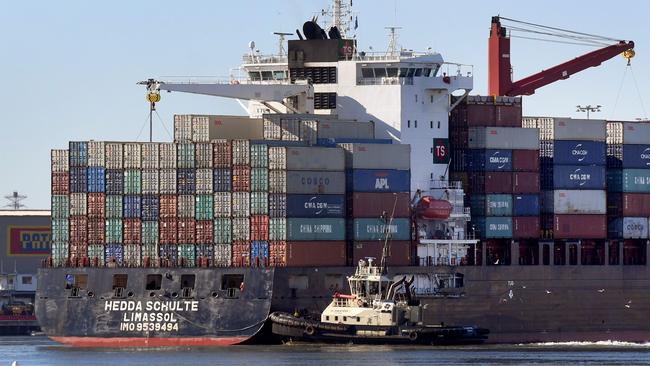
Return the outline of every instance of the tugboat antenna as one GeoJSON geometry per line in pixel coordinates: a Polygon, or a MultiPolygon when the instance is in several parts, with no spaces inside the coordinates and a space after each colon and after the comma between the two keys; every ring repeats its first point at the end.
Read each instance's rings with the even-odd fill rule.
{"type": "Polygon", "coordinates": [[[395,198],[391,214],[389,218],[385,217],[385,212],[383,216],[385,227],[384,229],[385,233],[384,240],[384,244],[382,250],[381,264],[380,265],[381,275],[386,273],[388,255],[390,232],[390,226],[392,223],[396,207],[397,200],[397,196],[398,195],[394,194],[395,198]]]}

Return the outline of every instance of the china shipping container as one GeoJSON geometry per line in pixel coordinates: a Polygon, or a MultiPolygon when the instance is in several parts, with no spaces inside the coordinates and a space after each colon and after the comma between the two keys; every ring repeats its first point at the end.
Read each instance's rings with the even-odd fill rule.
{"type": "Polygon", "coordinates": [[[622,191],[628,193],[650,193],[650,169],[622,169],[622,191]]]}
{"type": "Polygon", "coordinates": [[[489,194],[487,195],[471,195],[470,200],[471,214],[478,216],[512,216],[513,208],[513,196],[508,194],[489,194]]]}
{"type": "MultiPolygon", "coordinates": [[[[379,261],[382,257],[384,242],[382,241],[355,241],[352,245],[352,264],[356,264],[361,260],[369,257],[374,258],[379,261]]],[[[411,265],[411,245],[410,241],[389,241],[387,264],[390,266],[406,266],[411,265]]]]}
{"type": "Polygon", "coordinates": [[[605,189],[606,185],[606,171],[605,166],[587,166],[565,165],[558,165],[553,167],[553,188],[558,189],[605,189]]]}
{"type": "Polygon", "coordinates": [[[390,235],[390,238],[397,241],[410,239],[410,220],[406,218],[393,218],[389,224],[378,218],[355,218],[352,224],[354,228],[353,233],[353,240],[358,241],[383,240],[387,231],[390,235]]]}
{"type": "Polygon", "coordinates": [[[379,217],[385,212],[394,217],[410,217],[410,192],[390,193],[379,193],[353,192],[349,194],[348,207],[352,216],[360,218],[367,217],[379,217]]]}
{"type": "Polygon", "coordinates": [[[601,141],[560,140],[556,140],[553,144],[553,157],[555,165],[605,165],[607,149],[605,142],[601,141]]]}
{"type": "Polygon", "coordinates": [[[348,191],[363,192],[406,192],[410,191],[410,171],[406,170],[401,170],[355,169],[350,171],[346,174],[347,186],[348,191]]]}
{"type": "Polygon", "coordinates": [[[318,241],[332,241],[345,240],[345,234],[346,230],[345,219],[341,218],[288,218],[286,221],[286,230],[287,240],[292,241],[305,241],[309,240],[318,241]]]}
{"type": "Polygon", "coordinates": [[[468,129],[468,142],[467,146],[472,149],[508,149],[535,150],[539,148],[539,134],[537,129],[529,128],[484,127],[476,127],[468,129]]]}
{"type": "Polygon", "coordinates": [[[605,215],[554,215],[554,223],[553,234],[555,239],[605,239],[607,235],[607,221],[605,215]]]}
{"type": "Polygon", "coordinates": [[[411,147],[407,144],[393,144],[389,145],[383,144],[341,144],[345,151],[345,166],[349,169],[383,169],[406,170],[410,170],[410,161],[411,147]]]}
{"type": "Polygon", "coordinates": [[[647,217],[617,217],[608,220],[608,238],[617,239],[647,239],[649,236],[648,226],[649,222],[647,217]]]}

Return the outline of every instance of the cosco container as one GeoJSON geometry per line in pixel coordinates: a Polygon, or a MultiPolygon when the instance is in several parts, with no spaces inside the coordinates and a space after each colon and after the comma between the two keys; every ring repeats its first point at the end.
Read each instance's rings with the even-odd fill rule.
{"type": "Polygon", "coordinates": [[[293,217],[316,218],[325,217],[345,217],[345,195],[286,195],[286,217],[293,217]]]}
{"type": "Polygon", "coordinates": [[[345,164],[346,168],[357,169],[385,169],[406,170],[410,170],[410,164],[411,146],[407,144],[393,144],[389,145],[383,144],[340,144],[345,150],[345,164]]]}
{"type": "Polygon", "coordinates": [[[227,218],[231,217],[232,195],[230,192],[216,192],[213,199],[214,201],[214,217],[219,218],[227,218]]]}
{"type": "Polygon", "coordinates": [[[512,217],[512,223],[513,239],[539,238],[540,234],[540,220],[539,216],[526,216],[522,217],[512,217]]]}
{"type": "Polygon", "coordinates": [[[195,229],[196,231],[196,244],[212,244],[214,241],[214,235],[213,220],[207,220],[197,221],[195,229]]]}
{"type": "Polygon", "coordinates": [[[124,151],[123,155],[124,161],[123,169],[141,169],[141,162],[142,158],[141,151],[141,143],[126,143],[122,146],[124,146],[124,151]]]}
{"type": "MultiPolygon", "coordinates": [[[[382,257],[384,242],[382,241],[355,241],[352,245],[352,255],[353,263],[359,263],[360,260],[364,260],[369,257],[380,260],[382,257]]],[[[387,264],[390,266],[409,266],[411,263],[411,245],[410,241],[390,241],[388,247],[388,253],[387,264]]]]}
{"type": "Polygon", "coordinates": [[[177,195],[177,213],[178,217],[185,218],[194,218],[195,212],[195,195],[177,195]]]}
{"type": "MultiPolygon", "coordinates": [[[[286,193],[291,194],[345,194],[345,172],[302,171],[286,171],[286,193]]],[[[274,188],[274,182],[271,176],[270,181],[270,188],[274,188]]],[[[284,193],[279,191],[272,191],[272,193],[284,193]]]]}
{"type": "Polygon", "coordinates": [[[104,257],[105,257],[106,264],[111,266],[116,265],[121,267],[124,262],[124,258],[123,245],[121,244],[116,243],[112,244],[107,244],[105,247],[105,253],[104,257]]]}
{"type": "Polygon", "coordinates": [[[622,167],[625,168],[647,169],[650,168],[650,144],[642,145],[628,145],[622,145],[623,156],[622,163],[622,167]]]}
{"type": "Polygon", "coordinates": [[[591,166],[557,165],[553,167],[553,187],[556,189],[605,189],[606,185],[606,170],[605,166],[591,166]]]}
{"type": "Polygon", "coordinates": [[[54,172],[61,173],[65,172],[69,172],[69,151],[67,150],[56,149],[51,151],[51,171],[54,172]]]}
{"type": "Polygon", "coordinates": [[[607,132],[606,131],[606,122],[603,120],[590,120],[566,118],[554,118],[553,127],[553,136],[554,140],[572,140],[595,141],[606,141],[607,132]]]}
{"type": "Polygon", "coordinates": [[[170,143],[161,143],[159,146],[159,169],[175,169],[177,166],[177,149],[176,144],[170,143]]]}
{"type": "Polygon", "coordinates": [[[87,194],[83,193],[72,193],[70,196],[70,215],[87,215],[87,194]]]}
{"type": "Polygon", "coordinates": [[[106,195],[106,206],[105,213],[107,218],[122,218],[123,214],[123,195],[106,195]]]}
{"type": "Polygon", "coordinates": [[[177,193],[180,195],[190,195],[196,193],[196,170],[192,169],[177,169],[177,178],[176,182],[177,188],[177,193]]]}
{"type": "Polygon", "coordinates": [[[114,169],[105,169],[105,190],[107,194],[123,194],[124,190],[124,174],[122,170],[114,169]]]}
{"type": "Polygon", "coordinates": [[[540,206],[539,195],[535,194],[522,194],[513,196],[513,216],[538,216],[540,212],[540,206]]]}
{"type": "Polygon", "coordinates": [[[629,216],[646,217],[650,216],[650,194],[646,193],[623,193],[622,196],[622,214],[625,216],[629,216]]]}
{"type": "Polygon", "coordinates": [[[196,169],[196,194],[213,194],[213,169],[196,169]]]}
{"type": "Polygon", "coordinates": [[[68,190],[72,193],[87,193],[87,168],[83,167],[70,167],[69,179],[70,189],[68,190]]]}
{"type": "Polygon", "coordinates": [[[533,150],[539,149],[539,133],[537,129],[531,128],[488,127],[477,127],[468,129],[468,147],[471,149],[510,149],[533,150]]]}
{"type": "Polygon", "coordinates": [[[374,139],[375,136],[374,131],[374,122],[347,121],[327,120],[320,119],[318,123],[318,139],[331,138],[343,138],[366,139],[374,139]]]}
{"type": "Polygon", "coordinates": [[[141,172],[141,186],[142,194],[157,194],[160,192],[159,187],[159,171],[152,169],[148,169],[141,172]]]}
{"type": "Polygon", "coordinates": [[[606,161],[607,147],[605,142],[599,141],[586,141],[564,140],[557,141],[554,141],[553,150],[553,161],[555,165],[605,165],[606,161]]]}
{"type": "Polygon", "coordinates": [[[606,214],[606,192],[603,190],[554,190],[554,212],[556,215],[567,214],[587,214],[602,215],[606,214]]]}
{"type": "Polygon", "coordinates": [[[142,169],[159,169],[160,165],[159,164],[160,157],[159,152],[159,143],[149,142],[151,143],[142,143],[141,148],[141,153],[142,157],[141,164],[142,169]]]}
{"type": "Polygon", "coordinates": [[[213,168],[213,146],[209,143],[195,143],[195,167],[200,169],[203,168],[213,168]]]}
{"type": "Polygon", "coordinates": [[[214,231],[213,230],[214,240],[214,244],[230,244],[232,241],[232,222],[230,218],[218,218],[213,221],[213,225],[214,231]]]}
{"type": "Polygon", "coordinates": [[[191,143],[176,143],[177,153],[177,168],[185,168],[189,169],[191,168],[195,168],[195,145],[191,143]]]}
{"type": "Polygon", "coordinates": [[[233,217],[243,218],[250,216],[250,192],[232,192],[232,213],[233,217]]]}
{"type": "Polygon", "coordinates": [[[623,169],[622,174],[622,188],[623,192],[632,193],[650,193],[650,169],[623,169]]]}
{"type": "Polygon", "coordinates": [[[287,217],[287,195],[283,194],[273,193],[269,195],[269,203],[268,201],[269,215],[271,217],[287,217]]]}
{"type": "Polygon", "coordinates": [[[69,167],[88,167],[88,142],[75,142],[71,141],[69,144],[69,167]]]}
{"type": "Polygon", "coordinates": [[[123,144],[118,142],[105,142],[105,167],[108,169],[123,169],[123,144]]]}
{"type": "Polygon", "coordinates": [[[353,239],[358,241],[379,240],[384,240],[387,233],[390,235],[391,240],[410,240],[410,220],[406,218],[393,218],[390,223],[386,223],[377,218],[356,218],[353,223],[354,229],[354,235],[353,239]]]}
{"type": "Polygon", "coordinates": [[[248,217],[244,218],[232,218],[232,240],[237,241],[241,240],[246,241],[250,240],[250,231],[249,218],[248,217]]]}
{"type": "Polygon", "coordinates": [[[484,150],[472,149],[468,149],[466,158],[468,171],[512,171],[513,169],[512,150],[506,150],[490,149],[484,150]]]}
{"type": "Polygon", "coordinates": [[[358,192],[408,192],[410,189],[410,171],[406,170],[377,170],[355,169],[348,172],[347,177],[347,184],[348,190],[358,192]]]}
{"type": "Polygon", "coordinates": [[[623,122],[623,144],[650,144],[650,123],[644,122],[623,122]]]}
{"type": "Polygon", "coordinates": [[[196,220],[211,220],[213,217],[213,205],[214,207],[213,198],[213,194],[208,194],[206,195],[196,195],[195,212],[195,216],[196,220]]]}
{"type": "Polygon", "coordinates": [[[607,221],[605,215],[554,215],[554,222],[553,235],[555,239],[605,239],[607,235],[607,221]]]}
{"type": "Polygon", "coordinates": [[[133,195],[141,194],[141,171],[134,169],[128,169],[124,171],[124,194],[135,194],[133,195]]]}
{"type": "Polygon", "coordinates": [[[232,190],[231,177],[231,170],[224,168],[213,169],[213,190],[216,192],[229,192],[232,190]]]}
{"type": "Polygon", "coordinates": [[[472,217],[472,221],[474,229],[479,237],[487,239],[506,238],[512,238],[513,232],[512,217],[472,217]]]}
{"type": "Polygon", "coordinates": [[[513,168],[514,171],[532,171],[536,172],[539,171],[539,150],[513,150],[512,156],[513,168]]]}
{"type": "Polygon", "coordinates": [[[646,239],[649,237],[648,222],[648,217],[618,217],[608,221],[608,237],[614,239],[646,239]]]}
{"type": "Polygon", "coordinates": [[[250,205],[251,215],[268,215],[269,208],[268,203],[268,193],[264,192],[250,192],[250,205]]]}
{"type": "Polygon", "coordinates": [[[213,151],[213,167],[217,169],[222,168],[229,168],[232,164],[231,143],[227,140],[220,139],[212,141],[213,151]]]}
{"type": "Polygon", "coordinates": [[[396,217],[410,217],[410,202],[411,200],[409,192],[393,193],[377,193],[353,192],[349,194],[348,207],[351,211],[352,217],[358,218],[371,217],[375,218],[381,216],[385,211],[389,216],[396,217]]]}

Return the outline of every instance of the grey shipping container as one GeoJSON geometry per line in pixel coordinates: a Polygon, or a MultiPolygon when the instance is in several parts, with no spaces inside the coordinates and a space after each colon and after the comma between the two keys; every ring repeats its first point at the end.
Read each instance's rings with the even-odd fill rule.
{"type": "Polygon", "coordinates": [[[346,168],[359,169],[385,169],[406,170],[410,170],[410,159],[411,149],[410,145],[404,144],[377,144],[355,143],[353,144],[340,144],[346,151],[345,155],[346,164],[346,168]]]}
{"type": "Polygon", "coordinates": [[[468,147],[472,149],[510,149],[533,150],[539,149],[539,130],[532,128],[519,128],[497,127],[478,127],[474,128],[469,128],[468,135],[468,147]]]}
{"type": "Polygon", "coordinates": [[[341,121],[335,120],[320,120],[318,126],[318,138],[345,138],[368,139],[373,139],[375,136],[374,122],[341,121]]]}
{"type": "Polygon", "coordinates": [[[284,149],[286,154],[286,170],[303,170],[326,171],[341,171],[345,169],[345,158],[344,151],[339,148],[311,147],[288,147],[279,149],[284,149]]]}
{"type": "MultiPolygon", "coordinates": [[[[304,171],[286,171],[286,193],[291,194],[345,194],[345,172],[304,171]]],[[[273,182],[271,179],[271,187],[273,187],[273,182]]],[[[272,193],[285,193],[273,191],[272,193]]]]}
{"type": "Polygon", "coordinates": [[[555,140],[575,140],[598,141],[606,141],[607,134],[606,129],[606,124],[605,120],[592,120],[565,118],[555,118],[553,126],[553,136],[555,140]]]}
{"type": "Polygon", "coordinates": [[[650,123],[646,122],[625,122],[623,125],[623,144],[650,144],[650,123]]]}
{"type": "Polygon", "coordinates": [[[255,119],[244,116],[211,115],[209,115],[209,136],[210,140],[215,139],[226,139],[230,140],[235,139],[264,139],[263,130],[264,124],[262,118],[255,119]]]}
{"type": "Polygon", "coordinates": [[[607,209],[606,198],[606,191],[602,190],[554,190],[554,201],[553,205],[555,214],[597,214],[602,215],[606,214],[607,209]]]}

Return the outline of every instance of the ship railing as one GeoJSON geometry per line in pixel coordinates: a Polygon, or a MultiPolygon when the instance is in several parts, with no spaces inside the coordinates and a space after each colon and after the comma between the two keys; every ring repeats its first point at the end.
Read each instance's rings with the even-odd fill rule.
{"type": "Polygon", "coordinates": [[[355,53],[350,59],[356,61],[398,61],[411,58],[425,56],[430,55],[434,55],[437,53],[430,52],[426,52],[407,50],[403,50],[400,52],[368,52],[364,51],[355,53]]]}
{"type": "Polygon", "coordinates": [[[451,181],[434,179],[432,180],[431,181],[431,189],[462,189],[462,182],[458,181],[451,181]]]}
{"type": "Polygon", "coordinates": [[[341,298],[335,298],[333,299],[335,307],[351,307],[356,306],[357,299],[341,298]]]}
{"type": "Polygon", "coordinates": [[[357,85],[413,85],[413,77],[381,77],[377,78],[361,78],[357,79],[357,85]]]}
{"type": "Polygon", "coordinates": [[[244,64],[284,64],[288,63],[288,57],[285,55],[259,55],[243,54],[242,60],[244,64]]]}
{"type": "Polygon", "coordinates": [[[444,62],[441,66],[438,72],[438,75],[455,76],[463,76],[472,77],[473,73],[473,65],[456,63],[450,62],[444,62]]]}

